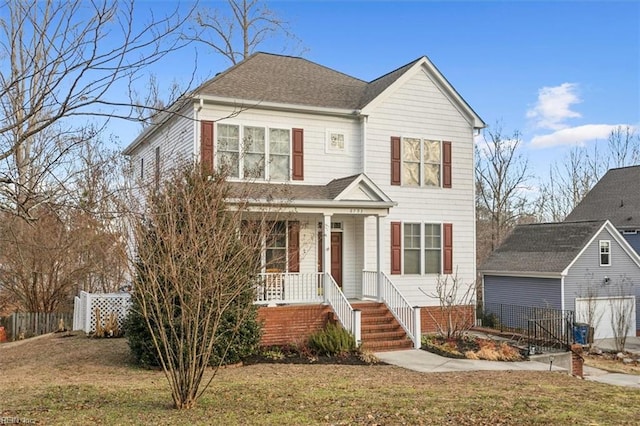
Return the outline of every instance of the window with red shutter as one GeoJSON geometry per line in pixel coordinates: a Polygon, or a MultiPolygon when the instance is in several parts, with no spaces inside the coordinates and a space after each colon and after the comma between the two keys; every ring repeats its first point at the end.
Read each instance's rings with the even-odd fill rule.
{"type": "Polygon", "coordinates": [[[304,180],[304,133],[303,129],[295,128],[294,127],[293,132],[292,164],[293,168],[292,179],[295,180],[304,180]]]}
{"type": "Polygon", "coordinates": [[[299,241],[300,223],[297,221],[289,221],[288,224],[288,271],[291,272],[300,272],[299,251],[299,241]]]}
{"type": "Polygon", "coordinates": [[[402,236],[401,231],[401,222],[391,222],[391,274],[401,274],[401,240],[402,236]]]}
{"type": "Polygon", "coordinates": [[[213,121],[201,121],[201,144],[200,148],[201,160],[201,165],[205,171],[209,173],[213,171],[214,163],[214,138],[213,121]]]}
{"type": "Polygon", "coordinates": [[[443,274],[453,274],[453,248],[452,223],[444,223],[443,226],[444,239],[443,244],[443,274]]]}
{"type": "Polygon", "coordinates": [[[400,137],[391,136],[391,185],[401,185],[401,141],[400,137]]]}
{"type": "Polygon", "coordinates": [[[443,141],[442,145],[443,153],[443,188],[452,188],[452,164],[451,141],[443,141]]]}

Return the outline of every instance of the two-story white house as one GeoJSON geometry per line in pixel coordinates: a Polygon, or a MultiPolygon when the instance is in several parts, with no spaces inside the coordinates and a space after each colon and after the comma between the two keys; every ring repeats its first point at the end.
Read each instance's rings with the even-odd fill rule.
{"type": "Polygon", "coordinates": [[[213,167],[229,166],[232,183],[251,179],[253,204],[285,206],[289,214],[277,224],[264,252],[264,285],[257,293],[256,303],[262,304],[260,315],[264,322],[263,344],[284,344],[320,328],[332,313],[371,350],[418,345],[421,331],[432,330],[439,313],[439,299],[432,297],[439,277],[456,274],[459,281],[472,286],[475,278],[474,135],[486,125],[426,56],[420,58],[370,82],[364,81],[298,57],[256,53],[200,86],[156,124],[143,131],[124,151],[132,159],[137,177],[150,183],[159,179],[163,168],[187,159],[213,167]],[[275,264],[268,259],[286,259],[275,264]],[[370,299],[380,303],[361,303],[370,299]]]}

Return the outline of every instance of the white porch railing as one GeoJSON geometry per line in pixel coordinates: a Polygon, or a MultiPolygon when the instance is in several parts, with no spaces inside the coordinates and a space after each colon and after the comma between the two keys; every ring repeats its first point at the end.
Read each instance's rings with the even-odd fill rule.
{"type": "Polygon", "coordinates": [[[352,333],[358,345],[361,343],[361,311],[353,309],[346,297],[330,274],[324,274],[326,294],[326,300],[330,305],[344,328],[352,333]]]}
{"type": "Polygon", "coordinates": [[[378,275],[376,271],[368,271],[364,270],[362,273],[362,294],[363,298],[377,299],[377,275],[378,275]]]}
{"type": "Polygon", "coordinates": [[[256,304],[295,303],[322,303],[324,299],[323,296],[322,273],[260,273],[256,293],[256,304]]]}
{"type": "MultiPolygon", "coordinates": [[[[409,337],[414,343],[414,347],[418,350],[421,346],[421,326],[420,307],[413,307],[409,303],[385,273],[381,271],[380,276],[382,293],[381,298],[389,310],[403,328],[409,337]]],[[[377,272],[367,271],[363,271],[363,296],[378,299],[377,272]]]]}

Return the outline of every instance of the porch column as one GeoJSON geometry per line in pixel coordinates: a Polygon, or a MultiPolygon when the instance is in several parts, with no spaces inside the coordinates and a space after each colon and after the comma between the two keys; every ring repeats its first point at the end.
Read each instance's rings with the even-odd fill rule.
{"type": "Polygon", "coordinates": [[[323,241],[322,247],[323,251],[322,261],[323,279],[323,286],[324,302],[328,304],[328,295],[327,291],[328,281],[325,279],[326,275],[331,273],[331,222],[332,214],[324,214],[323,219],[322,235],[323,241]]]}
{"type": "Polygon", "coordinates": [[[377,283],[377,301],[382,303],[382,271],[381,266],[382,252],[381,229],[381,218],[378,214],[376,217],[376,251],[377,267],[376,271],[377,283]]]}

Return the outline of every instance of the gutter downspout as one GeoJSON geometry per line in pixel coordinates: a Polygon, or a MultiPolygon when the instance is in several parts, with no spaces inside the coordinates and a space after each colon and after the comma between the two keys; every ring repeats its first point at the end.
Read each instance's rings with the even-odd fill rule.
{"type": "Polygon", "coordinates": [[[199,112],[203,109],[204,101],[202,97],[199,98],[199,104],[197,108],[194,105],[194,115],[193,146],[193,156],[194,168],[198,161],[199,154],[198,149],[198,140],[200,139],[198,122],[199,124],[199,112]]]}

